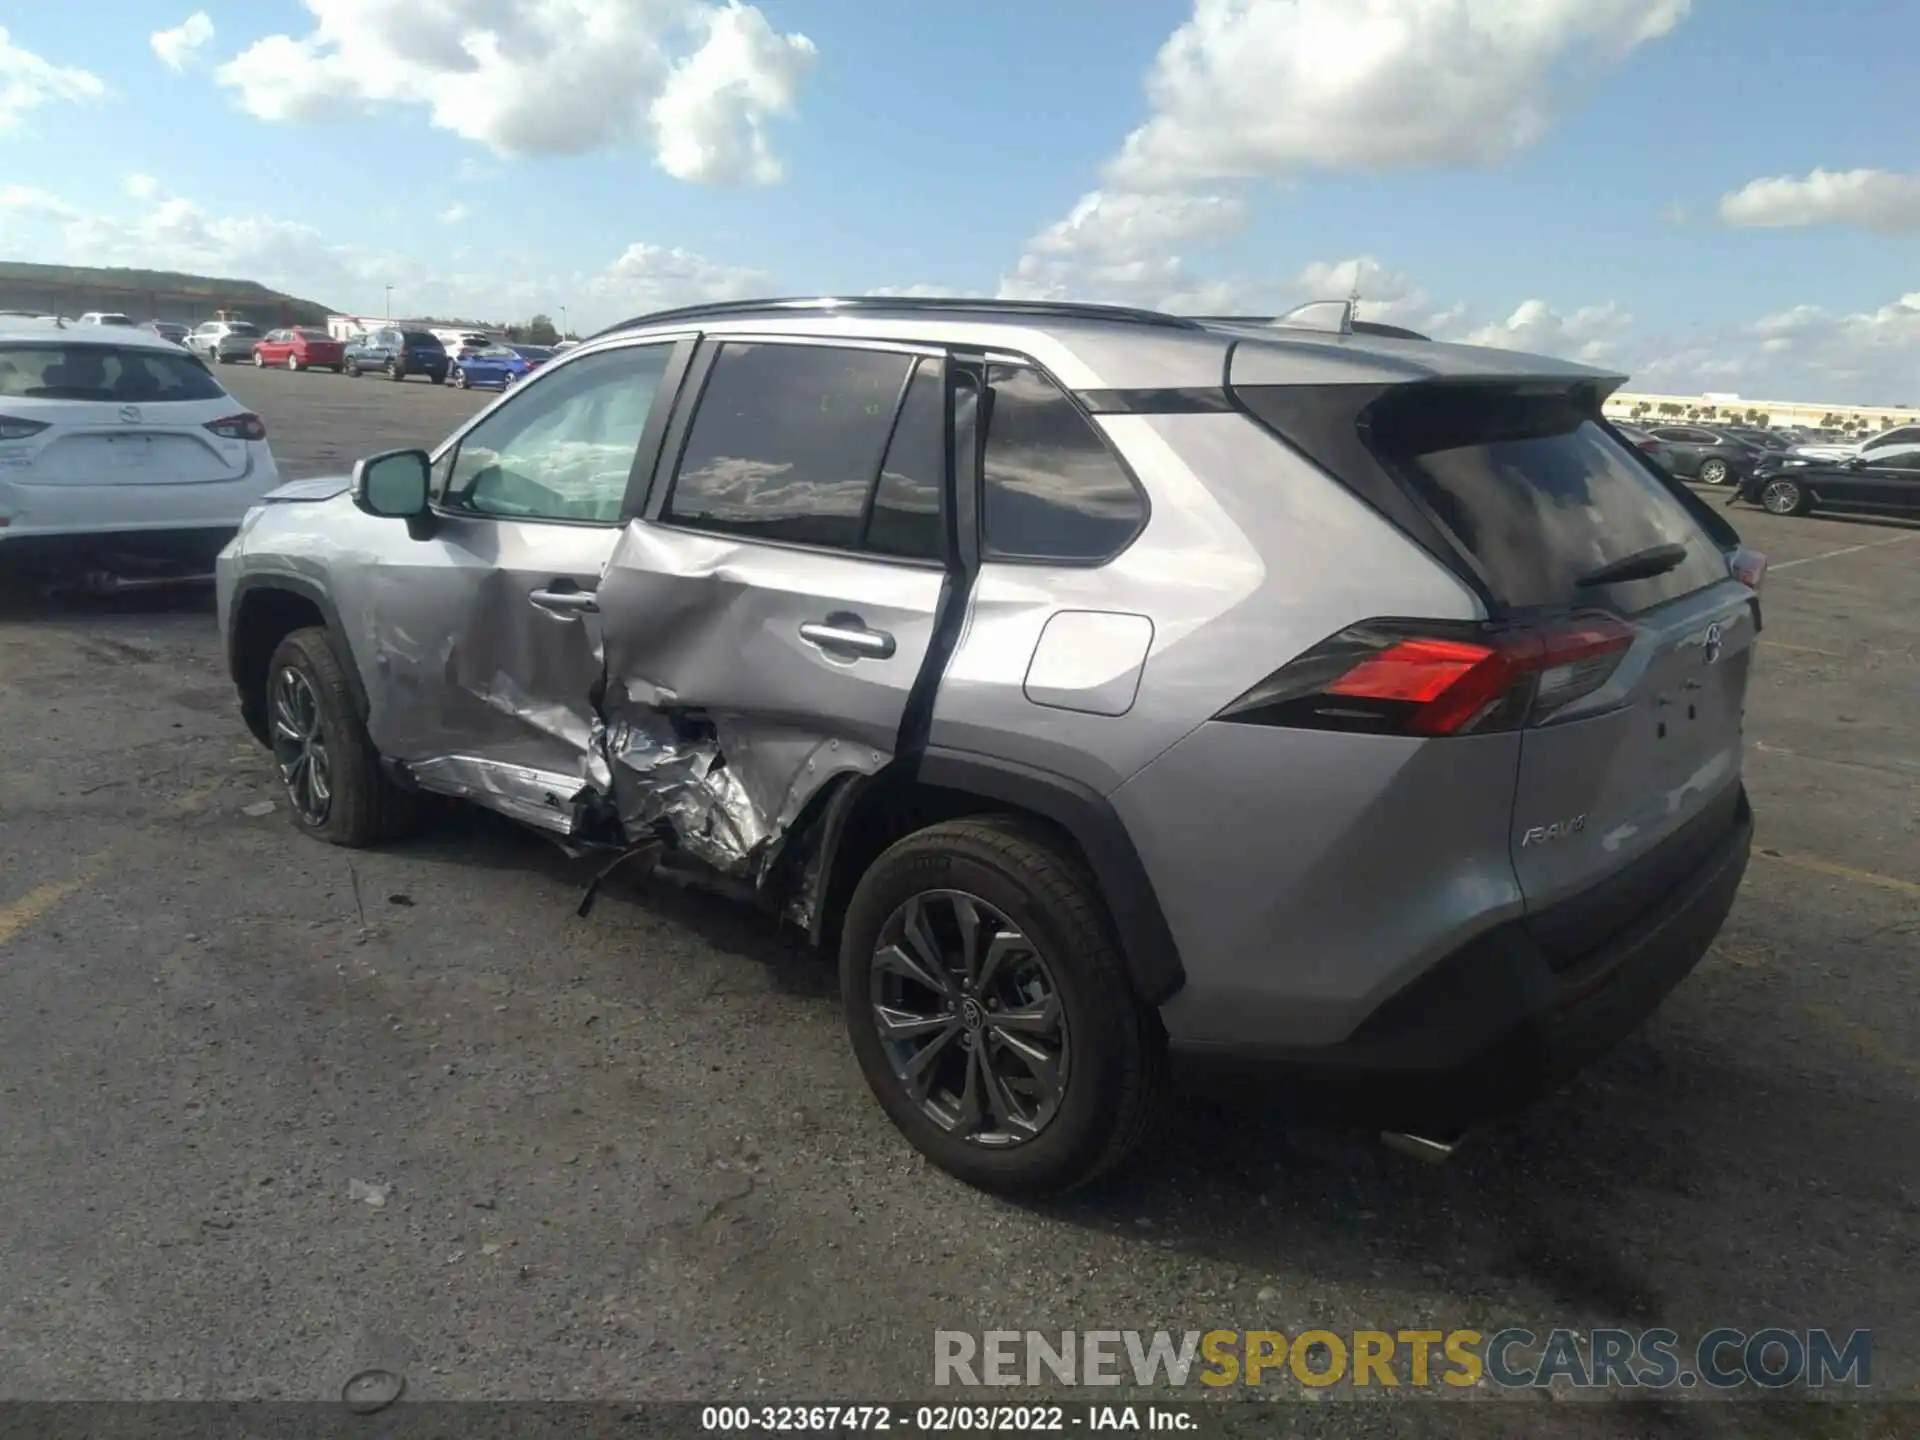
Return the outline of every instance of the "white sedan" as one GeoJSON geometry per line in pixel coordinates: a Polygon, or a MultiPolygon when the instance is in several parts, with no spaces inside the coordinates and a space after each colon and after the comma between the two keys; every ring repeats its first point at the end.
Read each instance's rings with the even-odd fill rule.
{"type": "Polygon", "coordinates": [[[204,363],[156,334],[136,329],[0,320],[0,576],[47,571],[211,575],[214,558],[235,533],[247,511],[280,482],[262,420],[228,394],[204,363]]]}

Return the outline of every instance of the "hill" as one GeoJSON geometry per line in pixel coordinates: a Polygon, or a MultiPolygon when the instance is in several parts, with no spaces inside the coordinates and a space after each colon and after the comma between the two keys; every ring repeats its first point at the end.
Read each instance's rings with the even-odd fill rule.
{"type": "Polygon", "coordinates": [[[324,324],[330,307],[279,292],[254,281],[156,270],[53,265],[0,261],[0,308],[73,316],[92,310],[122,311],[139,322],[152,318],[188,322],[211,319],[217,310],[237,311],[252,322],[265,325],[324,324]]]}

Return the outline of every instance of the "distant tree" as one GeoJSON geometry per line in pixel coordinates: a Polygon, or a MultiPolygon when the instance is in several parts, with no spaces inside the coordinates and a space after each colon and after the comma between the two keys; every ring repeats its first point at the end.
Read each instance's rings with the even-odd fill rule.
{"type": "Polygon", "coordinates": [[[546,346],[556,344],[561,337],[550,317],[543,313],[538,313],[523,325],[512,328],[519,331],[525,343],[546,346]]]}

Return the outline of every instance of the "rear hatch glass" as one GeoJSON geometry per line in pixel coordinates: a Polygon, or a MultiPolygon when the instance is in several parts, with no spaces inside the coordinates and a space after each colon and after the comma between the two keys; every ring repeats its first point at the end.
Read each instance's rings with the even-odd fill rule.
{"type": "Polygon", "coordinates": [[[1368,417],[1371,446],[1413,489],[1504,602],[1517,609],[1595,602],[1631,615],[1728,578],[1725,554],[1676,497],[1564,390],[1529,394],[1523,386],[1403,386],[1372,407],[1368,417]],[[1673,545],[1685,554],[1658,575],[1603,584],[1582,583],[1633,556],[1673,545]]]}
{"type": "Polygon", "coordinates": [[[0,346],[0,401],[9,397],[144,405],[221,399],[226,393],[201,362],[181,351],[94,345],[31,344],[0,346]]]}

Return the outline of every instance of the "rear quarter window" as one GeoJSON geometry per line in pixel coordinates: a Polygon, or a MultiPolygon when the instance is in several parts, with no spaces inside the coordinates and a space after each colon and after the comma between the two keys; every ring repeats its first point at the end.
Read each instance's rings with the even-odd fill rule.
{"type": "Polygon", "coordinates": [[[983,457],[982,537],[988,558],[1039,561],[1095,562],[1115,556],[1129,544],[1147,520],[1147,500],[1105,440],[1075,402],[1036,369],[993,364],[986,375],[991,399],[983,457]]]}

